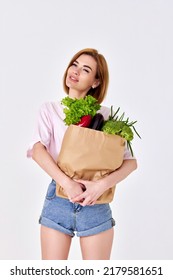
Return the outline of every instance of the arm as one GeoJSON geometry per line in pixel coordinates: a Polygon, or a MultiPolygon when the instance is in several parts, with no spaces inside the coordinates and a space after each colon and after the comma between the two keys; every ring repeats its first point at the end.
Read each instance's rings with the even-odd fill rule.
{"type": "Polygon", "coordinates": [[[60,185],[63,186],[63,187],[69,198],[70,199],[76,196],[81,194],[83,192],[81,186],[81,184],[76,182],[69,178],[66,174],[62,172],[60,168],[59,168],[54,160],[47,151],[45,147],[41,142],[38,142],[34,145],[33,150],[32,159],[52,178],[60,185]]]}
{"type": "Polygon", "coordinates": [[[106,190],[115,185],[123,180],[137,168],[137,163],[136,159],[128,159],[123,161],[123,163],[120,168],[119,168],[107,176],[96,181],[91,181],[79,180],[77,181],[85,185],[86,189],[86,191],[80,195],[74,198],[72,201],[75,202],[82,201],[80,200],[84,199],[83,203],[80,204],[84,206],[87,205],[91,205],[95,204],[96,201],[106,190]]]}
{"type": "Polygon", "coordinates": [[[136,159],[129,159],[125,160],[124,160],[122,165],[117,170],[113,172],[108,176],[102,179],[103,180],[102,184],[105,184],[105,188],[104,191],[108,189],[109,189],[110,186],[115,185],[122,181],[123,180],[129,175],[136,169],[137,169],[137,163],[136,159]],[[105,183],[104,181],[105,178],[105,183]]]}

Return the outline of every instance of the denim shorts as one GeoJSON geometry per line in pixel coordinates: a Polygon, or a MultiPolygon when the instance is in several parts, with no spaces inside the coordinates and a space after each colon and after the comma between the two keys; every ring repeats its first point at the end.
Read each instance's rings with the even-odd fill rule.
{"type": "Polygon", "coordinates": [[[72,203],[67,199],[56,196],[56,183],[53,179],[49,185],[46,196],[43,208],[39,222],[40,224],[53,229],[60,231],[73,237],[75,234],[80,237],[94,235],[107,230],[111,228],[115,225],[115,221],[112,217],[112,212],[109,204],[97,204],[90,206],[84,206],[84,207],[77,203],[72,203]]]}

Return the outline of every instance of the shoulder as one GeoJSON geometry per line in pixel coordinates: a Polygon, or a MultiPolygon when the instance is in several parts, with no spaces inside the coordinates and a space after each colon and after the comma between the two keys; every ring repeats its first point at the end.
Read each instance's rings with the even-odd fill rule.
{"type": "Polygon", "coordinates": [[[42,118],[46,118],[51,120],[59,118],[60,119],[64,119],[64,114],[63,110],[64,108],[62,104],[61,105],[61,101],[50,101],[48,102],[44,102],[40,107],[39,114],[42,118]]]}
{"type": "Polygon", "coordinates": [[[102,114],[105,120],[108,119],[109,115],[110,115],[111,109],[109,107],[105,106],[101,106],[100,110],[98,112],[102,114]]]}
{"type": "Polygon", "coordinates": [[[55,113],[59,113],[63,111],[63,106],[62,106],[60,101],[51,101],[47,102],[42,103],[42,105],[41,105],[39,110],[40,112],[55,113]]]}

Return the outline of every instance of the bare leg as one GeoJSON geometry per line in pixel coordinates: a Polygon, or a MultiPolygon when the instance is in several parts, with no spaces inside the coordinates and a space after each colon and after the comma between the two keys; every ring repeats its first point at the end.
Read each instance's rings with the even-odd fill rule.
{"type": "Polygon", "coordinates": [[[41,225],[41,239],[42,259],[45,260],[67,260],[70,248],[71,242],[72,237],[68,235],[56,230],[46,227],[41,225]]]}
{"type": "Polygon", "coordinates": [[[110,258],[111,251],[112,247],[114,233],[114,229],[112,228],[108,230],[95,235],[85,237],[81,237],[80,240],[82,255],[84,260],[109,260],[110,258]]]}

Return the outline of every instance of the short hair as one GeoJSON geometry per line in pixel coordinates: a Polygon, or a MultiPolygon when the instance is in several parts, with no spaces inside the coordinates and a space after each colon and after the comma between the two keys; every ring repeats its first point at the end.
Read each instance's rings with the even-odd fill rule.
{"type": "Polygon", "coordinates": [[[69,88],[66,84],[66,80],[68,68],[70,67],[77,58],[83,54],[88,55],[94,58],[97,64],[96,80],[97,79],[99,79],[100,83],[96,88],[92,88],[88,91],[87,95],[91,95],[95,98],[96,98],[99,104],[103,101],[106,96],[109,82],[109,75],[108,66],[106,60],[102,54],[98,53],[97,49],[87,48],[76,53],[71,60],[68,65],[66,70],[64,74],[63,81],[63,87],[66,93],[68,94],[69,92],[69,88]]]}

